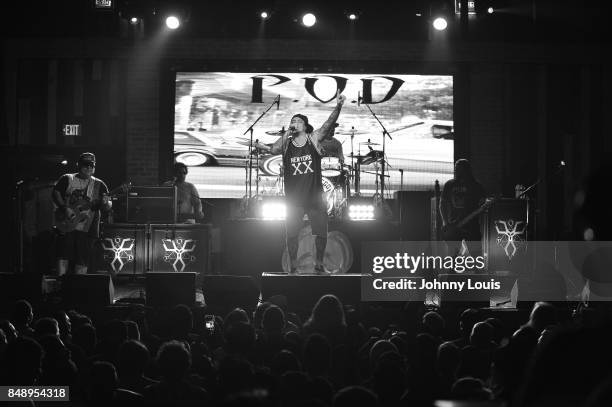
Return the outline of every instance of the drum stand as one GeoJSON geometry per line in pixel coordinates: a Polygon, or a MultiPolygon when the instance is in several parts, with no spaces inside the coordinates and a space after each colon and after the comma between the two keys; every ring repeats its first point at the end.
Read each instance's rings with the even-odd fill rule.
{"type": "MultiPolygon", "coordinates": [[[[382,153],[381,171],[380,192],[380,204],[384,203],[385,189],[385,185],[386,149],[386,136],[388,136],[390,140],[393,140],[391,136],[377,116],[372,110],[368,104],[362,101],[361,104],[365,105],[376,120],[382,128],[383,148],[382,153]]],[[[377,185],[378,183],[378,174],[377,176],[377,185]]],[[[378,186],[377,189],[378,192],[378,186]]]]}

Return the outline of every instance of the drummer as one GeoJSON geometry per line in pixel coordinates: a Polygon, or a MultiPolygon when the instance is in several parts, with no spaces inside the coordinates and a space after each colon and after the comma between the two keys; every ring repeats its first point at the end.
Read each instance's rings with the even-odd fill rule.
{"type": "Polygon", "coordinates": [[[335,129],[340,124],[336,123],[330,128],[330,130],[327,135],[320,142],[321,151],[322,157],[335,157],[339,159],[341,164],[344,164],[344,156],[343,152],[342,143],[338,139],[334,137],[335,129]]]}

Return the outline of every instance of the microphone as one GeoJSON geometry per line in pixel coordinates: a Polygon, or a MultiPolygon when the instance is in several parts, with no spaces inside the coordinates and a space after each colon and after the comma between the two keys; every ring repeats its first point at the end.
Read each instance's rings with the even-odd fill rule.
{"type": "Polygon", "coordinates": [[[359,91],[358,90],[357,106],[359,107],[361,103],[362,99],[362,98],[359,91]]]}
{"type": "Polygon", "coordinates": [[[288,138],[289,140],[293,138],[293,132],[295,132],[296,128],[294,126],[290,126],[288,130],[289,134],[288,133],[288,138]]]}
{"type": "Polygon", "coordinates": [[[290,126],[289,129],[290,132],[295,132],[296,130],[297,129],[293,126],[290,126]]]}
{"type": "Polygon", "coordinates": [[[275,100],[277,110],[279,110],[280,98],[280,93],[275,100]]]}

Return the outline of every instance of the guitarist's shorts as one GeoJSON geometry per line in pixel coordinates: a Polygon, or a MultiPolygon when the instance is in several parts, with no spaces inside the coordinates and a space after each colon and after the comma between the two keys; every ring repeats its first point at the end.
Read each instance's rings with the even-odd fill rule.
{"type": "Polygon", "coordinates": [[[77,231],[75,230],[58,236],[58,258],[68,260],[74,264],[87,266],[89,261],[91,251],[93,244],[93,240],[87,232],[77,231]]]}

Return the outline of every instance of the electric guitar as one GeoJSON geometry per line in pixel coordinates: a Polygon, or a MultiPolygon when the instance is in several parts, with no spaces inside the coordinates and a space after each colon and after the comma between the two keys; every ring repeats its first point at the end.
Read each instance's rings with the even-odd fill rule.
{"type": "MultiPolygon", "coordinates": [[[[93,215],[90,211],[102,202],[98,200],[92,201],[85,199],[80,199],[65,207],[68,209],[56,208],[54,215],[55,225],[58,231],[65,233],[75,230],[78,224],[85,222],[93,215]]],[[[107,195],[109,200],[121,195],[125,194],[131,185],[131,182],[126,182],[112,191],[107,195]]]]}
{"type": "Polygon", "coordinates": [[[464,235],[463,227],[474,218],[479,215],[490,207],[498,198],[486,198],[484,203],[475,210],[469,214],[459,221],[452,223],[447,224],[441,229],[443,240],[448,241],[457,241],[461,240],[464,235]]]}

